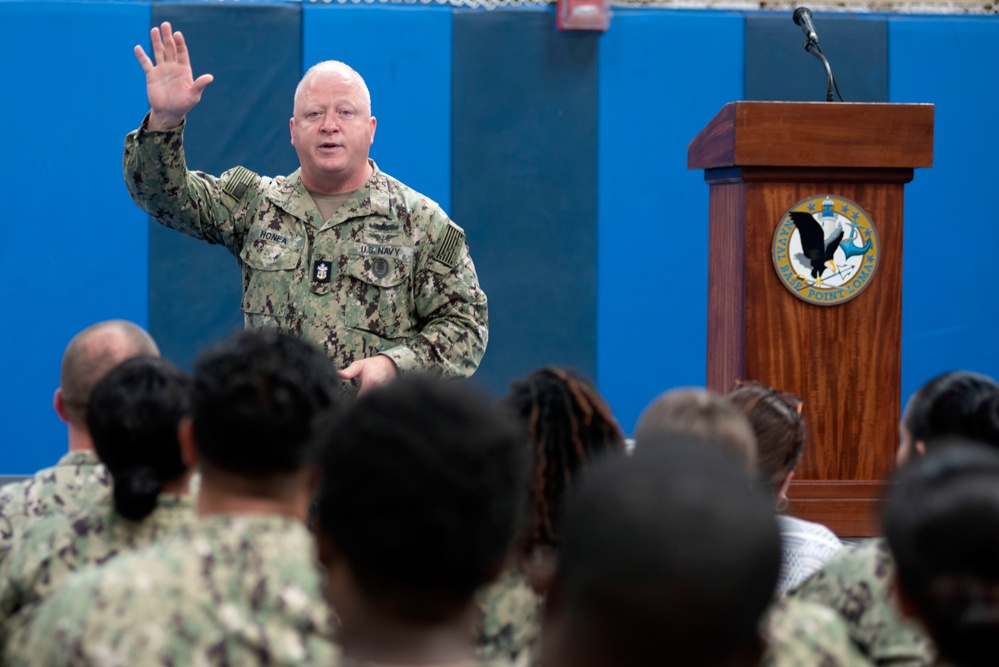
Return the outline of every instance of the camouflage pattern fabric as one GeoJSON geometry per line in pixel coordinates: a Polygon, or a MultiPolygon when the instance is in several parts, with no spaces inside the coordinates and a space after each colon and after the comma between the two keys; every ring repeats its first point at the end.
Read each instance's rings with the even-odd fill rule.
{"type": "Polygon", "coordinates": [[[526,658],[528,664],[536,664],[539,652],[538,642],[542,614],[543,600],[533,589],[517,566],[507,569],[495,583],[481,590],[478,596],[479,618],[479,632],[478,643],[480,654],[485,659],[516,661],[526,658]]]}
{"type": "Polygon", "coordinates": [[[41,470],[29,479],[0,487],[0,563],[4,558],[15,534],[27,526],[53,515],[63,515],[91,507],[103,498],[109,497],[112,479],[93,451],[78,451],[65,454],[55,466],[41,470]]]}
{"type": "Polygon", "coordinates": [[[778,600],[768,612],[763,625],[763,634],[767,647],[767,652],[761,664],[762,667],[863,667],[871,664],[852,642],[845,622],[832,610],[820,605],[800,600],[783,598],[778,600]]]}
{"type": "Polygon", "coordinates": [[[271,327],[308,339],[322,348],[339,368],[357,359],[385,353],[403,372],[417,368],[447,376],[469,376],[478,366],[487,342],[487,303],[465,243],[464,234],[434,202],[376,169],[367,182],[349,197],[329,221],[324,221],[297,171],[286,177],[261,177],[239,166],[217,177],[187,170],[182,138],[184,126],[161,132],[148,132],[142,128],[127,135],[124,157],[124,177],[133,200],[161,224],[208,242],[225,246],[237,259],[243,275],[242,309],[247,328],[271,327]]]}
{"type": "Polygon", "coordinates": [[[7,557],[0,567],[0,637],[30,619],[32,611],[73,573],[105,562],[121,553],[137,550],[175,533],[194,521],[193,503],[189,497],[164,494],[158,498],[156,509],[142,521],[136,522],[123,518],[114,511],[112,498],[106,497],[89,510],[81,510],[69,516],[53,516],[28,527],[16,536],[7,557]]]}
{"type": "Polygon", "coordinates": [[[933,664],[934,652],[931,642],[917,624],[902,617],[895,603],[893,589],[894,565],[886,543],[882,538],[842,549],[822,568],[790,593],[797,598],[818,603],[834,609],[845,619],[852,639],[875,664],[914,667],[933,664]]]}
{"type": "Polygon", "coordinates": [[[240,515],[199,518],[192,528],[139,552],[120,556],[102,567],[77,573],[39,607],[30,625],[14,639],[8,653],[12,664],[120,667],[140,665],[172,665],[196,667],[212,665],[267,665],[277,667],[335,664],[332,613],[321,597],[320,578],[312,537],[299,521],[282,516],[240,515]]]}

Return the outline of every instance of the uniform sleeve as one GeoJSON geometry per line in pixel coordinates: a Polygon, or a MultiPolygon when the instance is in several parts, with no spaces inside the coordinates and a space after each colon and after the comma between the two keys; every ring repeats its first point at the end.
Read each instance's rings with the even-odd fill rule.
{"type": "Polygon", "coordinates": [[[128,191],[136,204],[161,224],[199,239],[224,246],[235,254],[239,252],[247,224],[236,213],[245,201],[248,187],[259,183],[260,177],[241,167],[230,170],[217,178],[204,172],[188,172],[183,144],[184,125],[165,131],[147,131],[145,119],[141,127],[126,136],[123,160],[123,174],[128,191]]]}
{"type": "Polygon", "coordinates": [[[468,377],[475,371],[483,356],[488,340],[488,315],[486,294],[482,291],[462,230],[437,209],[433,214],[430,227],[435,233],[431,239],[432,245],[422,252],[414,282],[416,314],[419,325],[418,332],[406,345],[392,348],[381,353],[391,358],[402,372],[419,369],[445,376],[468,377]]]}

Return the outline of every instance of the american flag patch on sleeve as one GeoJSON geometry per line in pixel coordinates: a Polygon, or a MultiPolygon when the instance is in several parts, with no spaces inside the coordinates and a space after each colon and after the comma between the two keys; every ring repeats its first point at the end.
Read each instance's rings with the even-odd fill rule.
{"type": "Polygon", "coordinates": [[[455,267],[458,261],[465,242],[465,233],[455,224],[450,221],[448,225],[434,247],[433,258],[451,268],[455,267]]]}

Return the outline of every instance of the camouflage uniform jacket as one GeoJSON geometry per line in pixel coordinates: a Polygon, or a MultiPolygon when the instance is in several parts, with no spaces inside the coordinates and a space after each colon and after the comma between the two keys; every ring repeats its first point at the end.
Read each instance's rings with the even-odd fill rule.
{"type": "Polygon", "coordinates": [[[513,567],[507,569],[495,583],[481,590],[478,596],[479,616],[479,635],[478,642],[480,654],[485,659],[507,660],[514,662],[526,656],[529,663],[535,663],[539,652],[538,640],[540,633],[543,599],[532,588],[519,568],[513,567]]]}
{"type": "Polygon", "coordinates": [[[102,498],[109,497],[111,481],[109,474],[94,452],[88,451],[68,452],[52,467],[41,470],[29,479],[0,487],[0,563],[4,557],[15,534],[26,526],[56,514],[68,514],[82,508],[89,508],[102,498]]]}
{"type": "Polygon", "coordinates": [[[918,625],[902,617],[895,604],[893,591],[894,567],[886,542],[879,539],[843,549],[826,562],[824,567],[802,583],[791,595],[801,599],[816,602],[836,610],[846,620],[852,639],[875,664],[913,667],[933,664],[933,652],[930,641],[918,625]]]}
{"type": "Polygon", "coordinates": [[[161,132],[146,131],[143,127],[127,135],[124,156],[125,181],[134,201],[161,224],[208,242],[225,246],[237,259],[243,274],[242,310],[247,328],[268,326],[300,336],[320,346],[339,368],[363,357],[386,354],[402,372],[418,368],[448,376],[469,376],[478,366],[488,340],[487,306],[462,232],[434,202],[373,167],[371,178],[348,198],[328,222],[323,221],[297,170],[287,177],[262,177],[238,166],[217,177],[187,170],[182,139],[183,127],[161,132]]]}
{"type": "Polygon", "coordinates": [[[832,610],[820,605],[795,599],[782,598],[777,600],[768,612],[763,625],[763,635],[768,649],[760,667],[863,667],[871,664],[852,642],[846,624],[842,618],[832,610]]]}
{"type": "Polygon", "coordinates": [[[274,514],[200,517],[190,529],[141,551],[119,557],[101,567],[76,574],[39,607],[31,623],[9,653],[12,664],[120,667],[139,665],[232,666],[266,665],[276,667],[331,664],[337,654],[332,643],[333,624],[331,611],[321,597],[321,582],[312,537],[301,522],[274,514]]]}
{"type": "Polygon", "coordinates": [[[0,627],[8,631],[30,618],[33,608],[47,598],[59,585],[76,571],[104,563],[120,553],[137,550],[177,532],[194,521],[193,503],[189,497],[164,494],[158,498],[156,509],[142,521],[129,521],[115,512],[111,496],[104,498],[91,509],[79,511],[69,516],[54,516],[27,528],[16,536],[11,549],[0,568],[0,627]]]}

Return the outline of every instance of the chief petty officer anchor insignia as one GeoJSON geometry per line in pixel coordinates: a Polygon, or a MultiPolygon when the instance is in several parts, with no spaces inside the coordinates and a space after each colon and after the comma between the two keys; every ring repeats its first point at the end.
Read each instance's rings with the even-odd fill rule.
{"type": "Polygon", "coordinates": [[[314,263],[314,281],[317,283],[330,283],[330,266],[329,262],[323,260],[319,260],[314,263]]]}
{"type": "Polygon", "coordinates": [[[837,305],[858,296],[870,283],[878,264],[880,245],[877,233],[867,213],[853,201],[833,195],[820,195],[807,198],[792,206],[782,217],[775,231],[772,247],[773,262],[780,280],[791,293],[802,300],[819,305],[837,305]]]}

